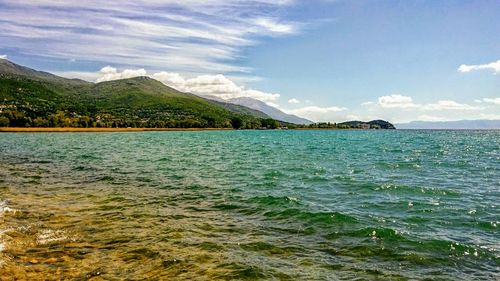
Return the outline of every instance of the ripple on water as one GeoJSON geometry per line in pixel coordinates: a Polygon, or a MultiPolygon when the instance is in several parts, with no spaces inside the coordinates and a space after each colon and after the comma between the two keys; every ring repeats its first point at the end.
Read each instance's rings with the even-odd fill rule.
{"type": "Polygon", "coordinates": [[[190,280],[416,280],[495,280],[499,277],[498,188],[495,171],[500,171],[500,134],[495,132],[343,131],[234,131],[230,132],[149,132],[130,134],[58,134],[4,135],[0,144],[0,178],[2,198],[12,200],[0,202],[0,279],[41,279],[53,275],[55,280],[115,279],[190,280]]]}

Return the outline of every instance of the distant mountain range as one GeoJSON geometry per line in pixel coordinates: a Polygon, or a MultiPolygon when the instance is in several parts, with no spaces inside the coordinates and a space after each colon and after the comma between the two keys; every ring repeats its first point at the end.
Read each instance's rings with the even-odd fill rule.
{"type": "Polygon", "coordinates": [[[415,121],[407,123],[396,124],[397,129],[500,129],[500,120],[461,120],[459,121],[415,121]]]}
{"type": "Polygon", "coordinates": [[[274,119],[286,122],[288,123],[306,125],[313,124],[314,122],[304,118],[294,115],[285,113],[282,111],[259,100],[253,98],[247,97],[242,97],[229,99],[225,100],[215,96],[203,95],[202,97],[222,103],[226,103],[230,104],[243,106],[263,113],[274,119]]]}
{"type": "Polygon", "coordinates": [[[297,115],[288,114],[282,111],[259,100],[248,97],[238,97],[240,98],[235,98],[227,100],[228,103],[244,106],[264,113],[274,119],[290,123],[297,124],[302,124],[306,125],[314,123],[314,122],[307,119],[296,116],[297,115]]]}

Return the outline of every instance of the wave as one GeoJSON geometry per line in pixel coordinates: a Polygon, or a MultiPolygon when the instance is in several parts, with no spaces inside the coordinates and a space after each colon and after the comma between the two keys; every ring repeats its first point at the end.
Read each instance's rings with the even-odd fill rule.
{"type": "Polygon", "coordinates": [[[259,213],[268,218],[283,220],[293,220],[297,222],[304,222],[312,224],[323,224],[346,223],[355,223],[358,221],[355,217],[334,211],[322,212],[306,211],[307,206],[295,197],[283,196],[284,197],[268,196],[263,197],[255,197],[250,199],[249,201],[258,206],[251,206],[250,208],[254,209],[255,213],[259,213]]]}
{"type": "Polygon", "coordinates": [[[488,262],[499,263],[500,259],[499,253],[493,249],[485,247],[450,240],[438,239],[424,239],[420,237],[415,237],[392,228],[380,227],[367,227],[359,229],[331,232],[324,237],[333,241],[341,239],[344,243],[344,248],[335,253],[338,254],[352,256],[385,256],[401,260],[413,259],[417,254],[421,260],[431,260],[448,263],[452,263],[451,259],[460,259],[467,257],[484,260],[488,262]]]}

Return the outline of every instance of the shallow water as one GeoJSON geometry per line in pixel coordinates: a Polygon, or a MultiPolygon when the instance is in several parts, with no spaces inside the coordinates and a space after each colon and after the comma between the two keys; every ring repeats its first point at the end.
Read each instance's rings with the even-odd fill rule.
{"type": "Polygon", "coordinates": [[[425,280],[500,280],[500,131],[235,131],[203,132],[72,133],[0,134],[0,279],[28,279],[157,280],[425,280]]]}

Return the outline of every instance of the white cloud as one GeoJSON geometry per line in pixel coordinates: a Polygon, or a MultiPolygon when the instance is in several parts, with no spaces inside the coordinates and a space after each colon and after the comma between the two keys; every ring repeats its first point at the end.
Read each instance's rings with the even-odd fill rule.
{"type": "Polygon", "coordinates": [[[483,98],[482,101],[486,103],[491,103],[496,105],[500,105],[500,98],[483,98]]]}
{"type": "Polygon", "coordinates": [[[126,69],[120,72],[116,68],[109,66],[105,66],[99,72],[100,76],[94,81],[99,82],[130,78],[140,76],[148,76],[161,82],[168,86],[183,92],[191,93],[202,96],[214,96],[223,99],[228,99],[242,97],[249,97],[266,102],[276,101],[280,96],[279,94],[269,93],[247,88],[243,86],[238,85],[234,82],[222,74],[214,75],[201,75],[191,78],[184,78],[180,73],[166,72],[160,72],[149,75],[145,69],[126,69]]]}
{"type": "Polygon", "coordinates": [[[436,103],[424,105],[422,107],[423,110],[428,110],[430,111],[435,110],[439,111],[440,110],[476,110],[480,109],[480,107],[468,105],[469,104],[463,104],[450,100],[441,100],[436,103]]]}
{"type": "Polygon", "coordinates": [[[136,70],[128,69],[118,73],[117,69],[110,66],[105,66],[107,67],[103,67],[99,72],[103,75],[95,81],[98,83],[101,82],[114,80],[131,78],[141,76],[146,76],[147,74],[146,70],[144,69],[138,69],[136,70]]]}
{"type": "Polygon", "coordinates": [[[425,103],[416,101],[415,99],[409,96],[395,94],[379,97],[376,102],[370,101],[362,103],[359,107],[351,110],[351,114],[359,116],[361,120],[369,120],[375,118],[381,118],[396,123],[401,123],[419,120],[422,121],[445,121],[469,119],[470,120],[479,119],[481,114],[499,114],[495,106],[487,106],[487,101],[495,105],[496,98],[484,99],[477,99],[468,103],[462,103],[452,100],[439,100],[425,103]]]}
{"type": "MultiPolygon", "coordinates": [[[[390,109],[417,110],[429,111],[452,110],[464,111],[465,110],[477,110],[481,108],[479,107],[466,104],[462,104],[452,100],[440,100],[435,103],[425,104],[418,104],[413,102],[413,98],[408,96],[398,95],[392,95],[388,96],[383,96],[379,97],[377,105],[383,108],[390,109]]],[[[372,105],[368,101],[367,103],[363,103],[363,105],[372,105]]]]}
{"type": "Polygon", "coordinates": [[[270,18],[257,18],[255,22],[257,25],[263,27],[269,31],[276,33],[281,33],[285,34],[294,32],[294,29],[293,25],[289,24],[284,24],[276,22],[274,19],[270,18]]]}
{"type": "Polygon", "coordinates": [[[293,104],[299,104],[300,102],[298,99],[294,98],[291,99],[290,100],[289,98],[288,103],[293,104]]]}
{"type": "Polygon", "coordinates": [[[379,97],[378,100],[378,105],[379,105],[384,108],[399,108],[403,109],[416,108],[420,106],[418,105],[413,103],[413,99],[410,97],[397,94],[393,94],[395,95],[383,96],[379,97]]]}
{"type": "Polygon", "coordinates": [[[419,120],[422,121],[443,121],[485,119],[495,119],[498,115],[498,110],[496,106],[485,106],[489,103],[495,105],[500,103],[500,98],[490,98],[476,99],[482,103],[462,103],[451,100],[438,100],[433,102],[421,103],[416,101],[411,97],[397,94],[378,97],[377,102],[373,101],[362,102],[360,106],[348,110],[344,107],[331,107],[333,108],[312,106],[286,111],[288,113],[296,114],[307,118],[314,121],[322,121],[339,122],[349,120],[361,120],[366,121],[376,119],[383,119],[395,123],[401,123],[419,120]]]}
{"type": "Polygon", "coordinates": [[[486,64],[474,65],[467,65],[463,64],[459,66],[458,71],[464,73],[481,70],[492,70],[495,74],[499,74],[500,72],[500,60],[497,60],[497,61],[486,64]]]}
{"type": "Polygon", "coordinates": [[[340,120],[345,120],[345,113],[348,109],[345,107],[329,106],[331,107],[309,106],[295,109],[283,110],[287,113],[296,115],[318,122],[334,122],[340,120]]]}
{"type": "Polygon", "coordinates": [[[480,119],[489,120],[500,120],[500,114],[497,114],[494,113],[490,114],[482,114],[480,115],[480,119]]]}
{"type": "Polygon", "coordinates": [[[186,79],[179,75],[173,74],[157,73],[152,75],[152,77],[162,82],[168,86],[179,89],[184,92],[188,92],[199,95],[206,95],[215,96],[224,99],[228,99],[242,97],[251,97],[265,102],[274,101],[278,99],[280,95],[278,94],[268,93],[252,89],[248,89],[243,86],[240,86],[235,83],[222,74],[214,75],[201,75],[190,79],[186,79]]]}
{"type": "Polygon", "coordinates": [[[166,85],[179,90],[184,91],[186,87],[186,80],[181,75],[177,73],[167,72],[157,72],[159,73],[154,73],[151,77],[159,81],[160,81],[166,85]]]}
{"type": "Polygon", "coordinates": [[[299,108],[298,109],[290,110],[291,111],[298,114],[303,113],[323,113],[338,112],[347,110],[347,108],[343,107],[339,107],[333,106],[329,107],[309,106],[305,107],[299,108]]]}
{"type": "Polygon", "coordinates": [[[9,57],[6,55],[0,55],[0,59],[6,59],[9,57]]]}

